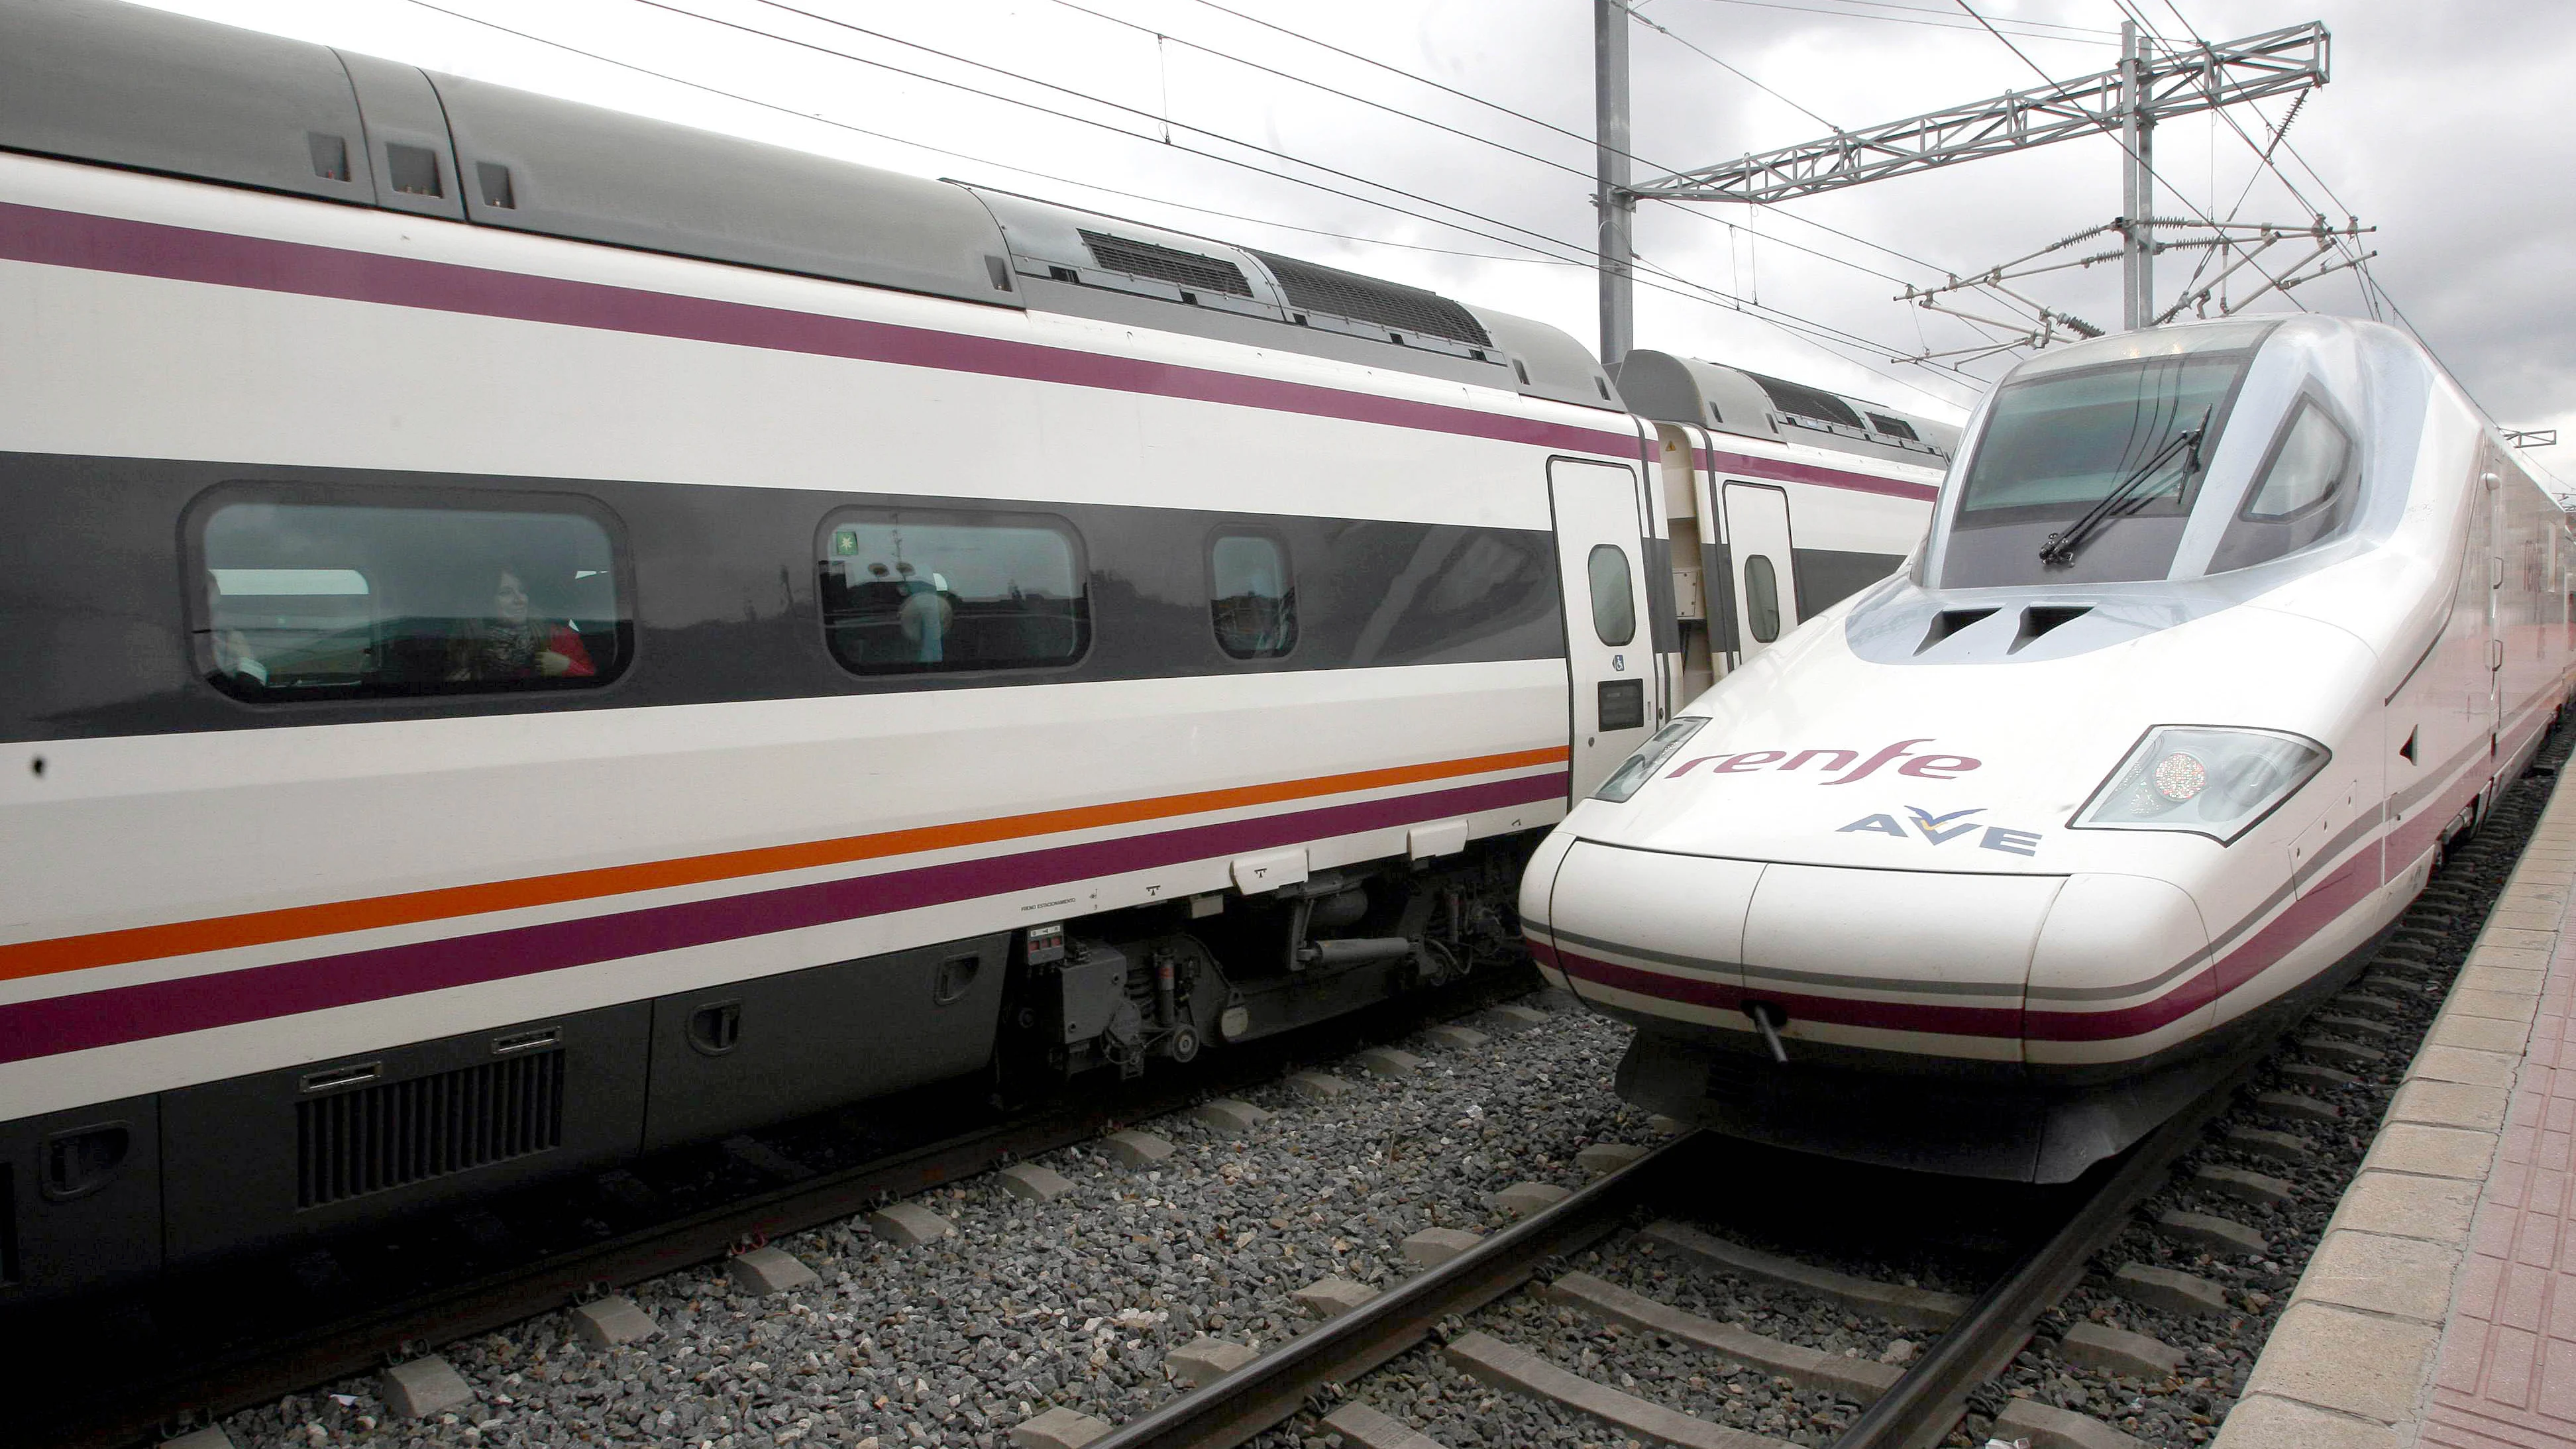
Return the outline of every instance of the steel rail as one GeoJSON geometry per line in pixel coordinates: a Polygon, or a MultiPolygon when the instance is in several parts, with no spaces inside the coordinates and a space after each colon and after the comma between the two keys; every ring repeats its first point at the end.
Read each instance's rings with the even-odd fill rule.
{"type": "Polygon", "coordinates": [[[1693,1131],[1668,1141],[1648,1154],[1477,1244],[1474,1248],[1285,1343],[1233,1372],[1092,1440],[1087,1449],[1231,1449],[1293,1415],[1329,1386],[1348,1383],[1424,1341],[1444,1318],[1473,1311],[1521,1287],[1549,1260],[1579,1251],[1620,1228],[1634,1208],[1668,1186],[1686,1162],[1698,1157],[1707,1134],[1693,1131]]]}
{"type": "Polygon", "coordinates": [[[133,1444],[191,1414],[221,1417],[318,1384],[378,1369],[410,1353],[497,1329],[580,1301],[600,1288],[625,1286],[726,1255],[745,1242],[795,1232],[874,1208],[881,1202],[974,1174],[1007,1159],[1088,1140],[1110,1125],[1186,1105],[1203,1087],[1176,1093],[1168,1104],[1126,1102],[1077,1106],[962,1134],[866,1164],[774,1189],[544,1259],[316,1325],[289,1337],[235,1349],[119,1396],[113,1403],[84,1405],[64,1415],[20,1417],[12,1428],[21,1443],[101,1447],[133,1444]]]}
{"type": "Polygon", "coordinates": [[[394,1360],[572,1305],[605,1289],[627,1286],[726,1255],[749,1243],[818,1226],[1036,1154],[1087,1141],[1121,1125],[1184,1109],[1209,1095],[1273,1080],[1315,1052],[1398,1038],[1429,1020],[1492,1005],[1520,994],[1520,975],[1496,972],[1253,1045],[1206,1071],[1156,1078],[1064,1102],[637,1227],[600,1241],[324,1319],[300,1330],[221,1350],[194,1361],[92,1386],[54,1413],[30,1404],[12,1421],[10,1443],[66,1449],[123,1449],[199,1420],[219,1418],[330,1381],[379,1370],[394,1360]]]}
{"type": "MultiPolygon", "coordinates": [[[[1974,1301],[1966,1314],[1936,1341],[1915,1366],[1832,1442],[1831,1449],[1928,1449],[1942,1442],[1964,1413],[1967,1394],[2002,1372],[2024,1345],[2040,1314],[2080,1281],[2092,1257],[2125,1226],[2132,1211],[2162,1185],[2166,1175],[2289,1036],[2286,1029],[2122,1158],[2101,1185],[2051,1238],[1974,1301]]],[[[2379,940],[2392,938],[2433,895],[2439,881],[2427,884],[2379,940]]],[[[2490,910],[2497,891],[2466,890],[2486,898],[2480,910],[2490,910]]],[[[2519,857],[2524,843],[2513,842],[2506,854],[2519,857]]],[[[2480,841],[2493,845],[2498,837],[2482,834],[2480,841]]]]}
{"type": "MultiPolygon", "coordinates": [[[[1620,1228],[1632,1209],[1667,1189],[1686,1161],[1704,1163],[1718,1136],[1701,1130],[1673,1140],[1636,1162],[1429,1271],[1218,1379],[1090,1442],[1089,1449],[1232,1449],[1356,1379],[1427,1339],[1444,1319],[1476,1310],[1521,1287],[1551,1259],[1577,1252],[1620,1228]]],[[[2197,1096],[2134,1147],[2097,1169],[2101,1181],[2049,1236],[1980,1294],[1910,1369],[1830,1443],[1830,1449],[1934,1449],[1965,1415],[1969,1394],[2004,1371],[2026,1344],[2039,1317],[2081,1281],[2095,1255],[2108,1245],[2269,1060],[2287,1031],[2240,1056],[2216,1086],[2197,1096]]]]}
{"type": "MultiPolygon", "coordinates": [[[[1699,1130],[1684,1135],[1439,1266],[1091,1442],[1089,1449],[1232,1449],[1428,1339],[1444,1319],[1478,1309],[1524,1286],[1550,1261],[1582,1250],[1623,1226],[1635,1208],[1668,1190],[1686,1162],[1702,1162],[1719,1138],[1699,1130]]],[[[2038,1316],[2081,1278],[2089,1261],[2118,1231],[2260,1064],[2259,1053],[2104,1171],[2102,1182],[2053,1233],[1990,1286],[1908,1372],[1833,1442],[1833,1449],[1931,1449],[1957,1424],[1970,1391],[2001,1371],[2020,1350],[2038,1316]]]]}
{"type": "Polygon", "coordinates": [[[1967,1395],[2002,1372],[2022,1349],[2040,1315],[2081,1280],[2091,1259],[2126,1226],[2135,1207],[2160,1187],[2176,1162],[2197,1144],[2206,1125],[2232,1105],[2237,1090],[2252,1078],[2267,1054],[2258,1052],[2216,1087],[2197,1098],[2119,1160],[2096,1189],[2050,1237],[1973,1300],[1969,1308],[1886,1393],[1869,1405],[1831,1444],[1831,1449],[1930,1449],[1944,1441],[1966,1411],[1967,1395]]]}

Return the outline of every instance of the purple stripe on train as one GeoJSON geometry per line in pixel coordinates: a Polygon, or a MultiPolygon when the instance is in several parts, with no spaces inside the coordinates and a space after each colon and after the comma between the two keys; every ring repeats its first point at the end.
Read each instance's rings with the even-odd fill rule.
{"type": "Polygon", "coordinates": [[[1564,798],[1567,775],[1556,771],[1472,786],[795,886],[49,998],[0,1007],[0,1062],[15,1061],[565,969],[638,955],[730,941],[1015,891],[1564,798]]]}

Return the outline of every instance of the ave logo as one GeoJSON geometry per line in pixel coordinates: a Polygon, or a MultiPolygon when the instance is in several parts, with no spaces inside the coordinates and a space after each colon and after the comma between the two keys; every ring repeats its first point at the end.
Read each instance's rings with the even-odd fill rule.
{"type": "Polygon", "coordinates": [[[1972,807],[1938,814],[1913,806],[1906,806],[1906,823],[1889,814],[1872,814],[1837,829],[1836,833],[1878,833],[1909,841],[1919,837],[1935,848],[1973,833],[1983,832],[1976,847],[2025,856],[2035,856],[2042,839],[2040,833],[1987,824],[1966,818],[1984,813],[1984,807],[1972,807]]]}

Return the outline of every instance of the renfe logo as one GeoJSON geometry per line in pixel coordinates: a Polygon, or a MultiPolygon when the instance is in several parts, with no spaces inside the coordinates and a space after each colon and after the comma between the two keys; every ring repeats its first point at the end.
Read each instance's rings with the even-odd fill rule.
{"type": "Polygon", "coordinates": [[[1938,753],[1912,754],[1911,747],[1931,742],[1928,738],[1903,740],[1882,748],[1863,761],[1856,751],[1837,749],[1810,749],[1792,753],[1776,750],[1760,750],[1731,755],[1702,756],[1690,760],[1667,773],[1666,778],[1677,778],[1704,764],[1712,774],[1749,773],[1764,770],[1799,771],[1811,761],[1827,761],[1820,766],[1819,774],[1847,771],[1841,778],[1821,780],[1824,785],[1843,785],[1865,779],[1887,765],[1902,759],[1897,774],[1932,780],[1947,780],[1981,767],[1981,761],[1973,757],[1938,753]]]}
{"type": "MultiPolygon", "coordinates": [[[[1984,807],[1970,807],[1937,815],[1918,806],[1906,806],[1908,821],[1927,843],[1937,847],[1968,833],[1983,831],[1978,847],[2033,857],[2043,837],[2037,832],[1987,825],[1980,822],[1953,823],[1983,812],[1984,807]]],[[[1889,814],[1874,814],[1838,828],[1836,833],[1877,833],[1908,840],[1914,838],[1889,814]]]]}

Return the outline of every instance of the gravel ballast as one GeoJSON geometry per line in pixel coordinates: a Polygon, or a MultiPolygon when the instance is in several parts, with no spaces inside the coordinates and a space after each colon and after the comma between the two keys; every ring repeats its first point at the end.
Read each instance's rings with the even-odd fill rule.
{"type": "MultiPolygon", "coordinates": [[[[1879,1319],[1843,1312],[1810,1295],[1786,1288],[1749,1283],[1725,1273],[1695,1269],[1675,1262],[1673,1254],[1652,1252],[1651,1245],[1632,1242],[1600,1255],[1600,1265],[1588,1269],[1607,1281],[1700,1317],[1739,1325],[1758,1334],[1829,1353],[1877,1359],[1899,1340],[1919,1347],[1935,1335],[1924,1330],[1904,1328],[1879,1319]]],[[[1855,1274],[1864,1270],[1833,1264],[1855,1274]]],[[[1905,1282],[1892,1275],[1883,1281],[1905,1282]]]]}
{"type": "MultiPolygon", "coordinates": [[[[1859,1412],[1857,1401],[1729,1362],[1710,1352],[1522,1293],[1448,1326],[1447,1339],[1472,1328],[1532,1351],[1570,1372],[1704,1421],[1800,1445],[1823,1445],[1859,1412]]],[[[1353,1397],[1454,1449],[1532,1445],[1595,1446],[1626,1441],[1597,1422],[1548,1401],[1493,1389],[1447,1363],[1436,1343],[1402,1356],[1353,1389],[1353,1397]]],[[[1868,1324],[1796,1295],[1746,1286],[1723,1274],[1676,1270],[1632,1235],[1570,1258],[1569,1267],[1629,1286],[1667,1304],[1829,1351],[1876,1357],[1902,1333],[1881,1324],[1868,1324]]],[[[1324,1432],[1309,1413],[1254,1441],[1258,1449],[1306,1449],[1324,1432]]]]}
{"type": "Polygon", "coordinates": [[[1013,1196],[993,1173],[912,1200],[955,1226],[954,1234],[911,1248],[880,1240],[855,1218],[775,1243],[817,1271],[817,1284],[769,1297],[751,1297],[717,1264],[701,1265],[628,1290],[663,1332],[641,1342],[595,1350],[577,1337],[570,1313],[551,1314],[442,1349],[475,1394],[469,1407],[422,1422],[392,1419],[369,1378],[232,1416],[223,1424],[237,1446],[553,1446],[588,1442],[732,1448],[787,1444],[1003,1446],[1009,1427],[1055,1404],[1118,1423],[1182,1391],[1164,1369],[1168,1352],[1204,1334],[1260,1349],[1315,1326],[1289,1295],[1327,1275],[1382,1287],[1408,1272],[1397,1244],[1423,1227],[1493,1232],[1511,1221],[1482,1198],[1517,1182],[1583,1185],[1575,1153],[1596,1141],[1652,1142],[1643,1113],[1619,1102],[1609,1086],[1628,1030],[1559,1001],[1548,1025],[1462,1049],[1420,1037],[1397,1044],[1423,1059],[1410,1076],[1375,1077],[1347,1061],[1316,1064],[1352,1089],[1322,1102],[1277,1085],[1237,1095],[1272,1115],[1236,1136],[1179,1113],[1136,1125],[1177,1149],[1155,1168],[1119,1167],[1101,1142],[1036,1158],[1073,1185],[1050,1203],[1013,1196]]]}
{"type": "MultiPolygon", "coordinates": [[[[1491,1234],[1514,1220],[1485,1198],[1518,1183],[1581,1187],[1585,1146],[1655,1141],[1644,1115],[1610,1090],[1628,1030],[1559,999],[1545,1026],[1483,1041],[1427,1032],[1391,1045],[1420,1060],[1374,1071],[1354,1057],[1308,1064],[1333,1090],[1286,1079],[1237,1095],[1268,1116],[1175,1114],[1132,1126],[1171,1146],[1167,1156],[1101,1140],[1034,1159],[1065,1184],[1034,1195],[990,1173],[912,1200],[955,1231],[904,1247],[853,1217],[776,1243],[819,1275],[809,1286],[756,1297],[720,1264],[699,1265],[628,1291],[658,1335],[592,1348],[564,1312],[443,1349],[473,1395],[465,1407],[421,1421],[393,1419],[370,1378],[233,1416],[224,1426],[237,1446],[530,1446],[589,1443],[748,1449],[750,1445],[1003,1446],[1012,1426],[1056,1406],[1117,1424],[1180,1394],[1166,1359],[1203,1335],[1259,1351],[1317,1326],[1291,1294],[1328,1276],[1382,1289],[1414,1272],[1401,1244],[1426,1228],[1491,1234]]],[[[1978,1393],[1952,1445],[1979,1446],[2011,1396],[2083,1412],[2159,1449],[2195,1449],[2214,1436],[2337,1203],[2553,781],[2517,784],[2482,837],[2437,879],[2386,954],[2402,963],[2355,988],[2376,1000],[2332,1003],[2274,1058],[2072,1290],[2041,1319],[2032,1346],[1978,1393]],[[2056,1345],[2085,1321],[2146,1335],[2183,1351],[2176,1372],[2133,1380],[2065,1361],[2056,1345]],[[2187,1273],[2218,1287],[2218,1311],[2183,1315],[2142,1305],[2114,1279],[2128,1265],[2187,1273]],[[2207,1213],[2260,1231],[2261,1252],[2210,1251],[2149,1226],[2165,1213],[2207,1213]],[[2217,1166],[2289,1183],[2287,1203],[2252,1203],[2193,1172],[2217,1166]],[[2359,1063],[2329,1042],[2372,1047],[2383,1056],[2359,1063]],[[2332,1057],[2350,1082],[2303,1069],[2332,1057]]],[[[2007,1224],[1975,1230],[1992,1184],[1859,1198],[1866,1211],[1801,1215],[1800,1199],[1855,1201],[1848,1181],[1804,1170],[1729,1182],[1712,1233],[1854,1275],[1972,1295],[2010,1258],[2007,1224]]],[[[1856,1404],[1528,1294],[1445,1324],[1441,1340],[1474,1329],[1664,1408],[1795,1444],[1823,1445],[1859,1410],[1856,1404]]],[[[1900,1362],[1935,1336],[1722,1272],[1623,1231],[1565,1264],[1682,1310],[1836,1356],[1900,1362]]],[[[1352,1397],[1457,1449],[1510,1445],[1609,1445],[1622,1436],[1556,1405],[1487,1387],[1450,1365],[1437,1338],[1346,1389],[1352,1397]]],[[[1325,1449],[1328,1432],[1307,1412],[1256,1440],[1267,1449],[1325,1449]]]]}

